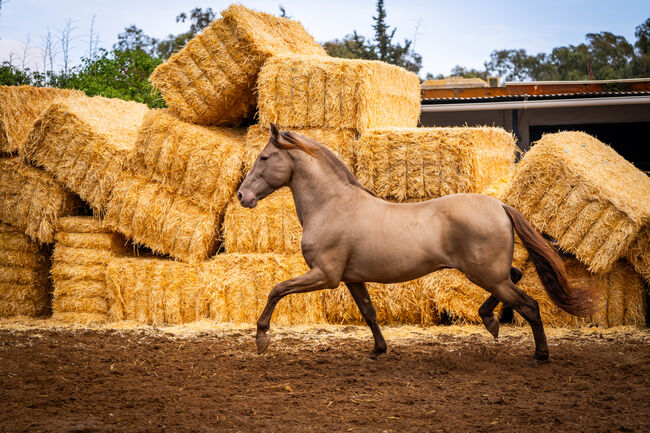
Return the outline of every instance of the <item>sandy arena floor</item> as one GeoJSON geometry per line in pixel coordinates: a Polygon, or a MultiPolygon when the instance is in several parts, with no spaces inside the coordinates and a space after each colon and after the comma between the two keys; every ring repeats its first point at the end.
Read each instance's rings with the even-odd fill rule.
{"type": "Polygon", "coordinates": [[[0,432],[210,432],[233,431],[317,432],[506,431],[648,431],[650,427],[650,330],[612,329],[547,330],[552,360],[541,364],[529,359],[534,347],[529,328],[504,327],[497,342],[482,327],[384,327],[389,346],[389,353],[372,362],[363,355],[371,346],[370,332],[362,327],[324,326],[273,328],[271,349],[263,356],[256,355],[252,328],[207,323],[153,328],[126,323],[108,326],[80,327],[39,320],[0,320],[0,432]]]}

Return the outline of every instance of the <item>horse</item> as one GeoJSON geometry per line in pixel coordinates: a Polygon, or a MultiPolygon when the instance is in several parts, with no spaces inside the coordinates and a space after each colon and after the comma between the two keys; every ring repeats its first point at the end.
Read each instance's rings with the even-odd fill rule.
{"type": "Polygon", "coordinates": [[[512,265],[515,231],[526,247],[547,292],[554,303],[568,313],[581,316],[590,315],[595,309],[593,290],[571,286],[561,257],[517,210],[490,196],[466,193],[455,194],[416,203],[396,203],[385,201],[363,186],[337,157],[322,144],[312,139],[290,131],[281,131],[271,122],[269,140],[240,185],[237,195],[240,205],[252,209],[262,199],[281,187],[287,186],[291,189],[298,218],[303,228],[301,251],[310,271],[275,285],[269,294],[266,305],[257,322],[256,343],[258,354],[265,352],[271,342],[268,333],[271,317],[278,302],[287,295],[337,288],[342,281],[347,287],[373,335],[374,346],[367,356],[374,358],[387,351],[387,345],[378,325],[375,311],[365,283],[397,283],[412,280],[444,268],[458,269],[471,281],[491,294],[478,310],[484,326],[497,339],[500,325],[493,312],[499,302],[511,307],[527,320],[532,330],[535,346],[534,358],[541,361],[549,360],[549,352],[538,303],[516,286],[523,273],[512,265]]]}

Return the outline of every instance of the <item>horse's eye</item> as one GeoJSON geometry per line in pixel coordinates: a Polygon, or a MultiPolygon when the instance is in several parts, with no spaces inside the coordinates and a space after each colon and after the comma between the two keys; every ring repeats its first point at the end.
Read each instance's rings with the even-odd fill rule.
{"type": "Polygon", "coordinates": [[[267,160],[268,158],[268,156],[262,156],[259,158],[263,161],[267,160]]]}

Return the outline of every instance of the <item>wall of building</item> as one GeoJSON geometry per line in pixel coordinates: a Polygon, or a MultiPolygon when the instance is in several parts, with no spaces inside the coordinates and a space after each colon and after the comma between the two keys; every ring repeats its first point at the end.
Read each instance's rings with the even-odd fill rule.
{"type": "MultiPolygon", "coordinates": [[[[436,112],[425,112],[421,114],[420,124],[425,127],[440,126],[477,126],[488,125],[499,126],[513,132],[514,114],[516,114],[518,144],[524,150],[529,148],[531,140],[531,127],[561,125],[566,126],[575,125],[604,124],[647,123],[650,128],[650,104],[631,105],[561,108],[540,108],[521,110],[494,110],[472,111],[436,112]]],[[[639,137],[638,145],[644,147],[648,141],[647,137],[639,137]]],[[[608,143],[615,148],[624,143],[608,143]]]]}

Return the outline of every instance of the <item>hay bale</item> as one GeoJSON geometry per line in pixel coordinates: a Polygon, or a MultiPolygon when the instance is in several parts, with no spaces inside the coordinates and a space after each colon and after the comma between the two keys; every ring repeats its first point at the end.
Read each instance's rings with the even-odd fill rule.
{"type": "Polygon", "coordinates": [[[16,154],[21,150],[35,121],[43,111],[51,104],[59,100],[75,97],[83,97],[83,92],[74,90],[25,86],[0,86],[0,154],[16,154]]]}
{"type": "Polygon", "coordinates": [[[646,224],[641,230],[631,245],[625,257],[634,267],[637,272],[650,284],[650,224],[646,224]]]}
{"type": "Polygon", "coordinates": [[[300,242],[302,235],[302,226],[298,219],[292,194],[288,187],[284,187],[273,193],[258,203],[254,209],[244,208],[234,196],[227,206],[222,227],[224,250],[229,253],[267,253],[290,254],[300,253],[300,242]]]}
{"type": "MultiPolygon", "coordinates": [[[[288,188],[282,188],[264,199],[253,209],[243,208],[236,197],[232,197],[226,208],[222,229],[225,250],[230,253],[271,253],[292,254],[300,252],[300,239],[302,235],[302,226],[298,220],[292,195],[288,188]]],[[[350,170],[354,171],[354,143],[356,132],[350,129],[328,129],[304,128],[293,131],[319,141],[338,156],[350,170]]],[[[249,128],[246,140],[248,155],[245,162],[246,168],[250,168],[257,157],[268,141],[269,135],[268,128],[255,124],[249,128]]]]}
{"type": "MultiPolygon", "coordinates": [[[[354,174],[356,162],[356,141],[358,133],[353,129],[337,128],[339,129],[313,128],[288,128],[288,130],[315,140],[322,144],[336,155],[346,166],[354,174]]],[[[252,164],[268,142],[270,134],[267,126],[259,124],[248,127],[246,138],[246,145],[248,152],[246,157],[245,165],[246,171],[251,168],[252,164]]]]}
{"type": "Polygon", "coordinates": [[[219,221],[218,216],[213,212],[209,212],[193,204],[187,199],[154,182],[150,182],[141,176],[125,174],[112,191],[104,219],[106,226],[123,234],[137,243],[147,246],[157,253],[166,254],[183,261],[197,262],[205,259],[214,253],[217,246],[219,221]]]}
{"type": "Polygon", "coordinates": [[[594,273],[606,272],[626,253],[643,226],[650,220],[650,178],[619,155],[610,147],[583,132],[562,132],[544,135],[519,162],[514,177],[504,198],[505,202],[521,211],[537,229],[555,238],[562,249],[573,254],[594,273]]]}
{"type": "Polygon", "coordinates": [[[54,228],[58,219],[62,216],[73,214],[81,205],[80,201],[49,174],[22,162],[20,157],[0,159],[0,221],[11,224],[15,227],[20,229],[33,240],[43,243],[52,243],[54,236],[54,228]]]}
{"type": "Polygon", "coordinates": [[[103,224],[101,220],[90,217],[68,217],[59,219],[50,273],[54,290],[52,306],[54,319],[70,323],[88,323],[108,320],[108,294],[106,284],[106,269],[109,259],[128,255],[129,250],[125,245],[125,240],[120,234],[111,232],[103,224]]]}
{"type": "Polygon", "coordinates": [[[181,121],[166,110],[152,110],[146,115],[139,133],[135,151],[128,164],[130,170],[168,187],[175,193],[182,195],[203,209],[221,214],[230,198],[236,190],[243,175],[242,170],[245,140],[245,130],[220,127],[209,127],[194,125],[181,121]]]}
{"type": "Polygon", "coordinates": [[[346,59],[315,56],[292,55],[271,57],[264,65],[260,72],[258,82],[259,124],[267,125],[272,122],[284,127],[349,128],[359,130],[386,127],[417,127],[420,111],[420,81],[416,75],[402,68],[378,61],[346,59]]]}
{"type": "Polygon", "coordinates": [[[49,264],[49,257],[48,250],[42,248],[35,242],[31,240],[19,229],[0,223],[0,317],[19,315],[36,316],[44,313],[47,308],[50,288],[48,276],[49,264]]]}
{"type": "MultiPolygon", "coordinates": [[[[203,319],[210,319],[214,321],[255,324],[266,302],[268,294],[275,284],[305,272],[307,268],[301,257],[264,254],[220,254],[210,260],[195,264],[189,264],[160,259],[138,259],[118,258],[110,260],[107,273],[109,289],[111,296],[111,316],[113,320],[132,320],[149,324],[172,323],[185,323],[203,319]]],[[[274,324],[297,324],[324,323],[320,293],[311,293],[290,296],[282,300],[278,306],[272,320],[274,324]]]]}
{"type": "Polygon", "coordinates": [[[357,165],[356,174],[360,182],[381,197],[394,201],[419,201],[456,193],[481,193],[499,181],[507,180],[514,170],[515,142],[512,135],[503,129],[494,127],[483,127],[471,128],[454,127],[450,128],[398,128],[376,129],[363,132],[357,144],[357,165]]]}
{"type": "MultiPolygon", "coordinates": [[[[523,269],[524,276],[518,286],[538,302],[543,322],[546,326],[559,327],[578,327],[590,324],[605,327],[609,327],[625,325],[630,326],[644,326],[646,306],[643,280],[634,271],[631,265],[622,260],[615,263],[608,272],[595,274],[588,271],[587,267],[572,257],[566,255],[563,259],[570,279],[579,285],[594,287],[600,298],[601,310],[593,315],[585,318],[573,316],[560,310],[549,298],[539,278],[532,262],[527,262],[523,269]]],[[[526,326],[527,322],[516,313],[514,323],[526,326]]]]}
{"type": "MultiPolygon", "coordinates": [[[[367,288],[373,304],[376,310],[378,323],[395,325],[402,324],[407,324],[425,326],[440,324],[440,314],[429,296],[422,279],[419,279],[403,283],[389,284],[368,283],[367,288]]],[[[336,324],[354,324],[361,325],[365,323],[354,300],[345,285],[341,284],[337,289],[323,292],[323,300],[326,318],[329,323],[336,324]]]]}
{"type": "Polygon", "coordinates": [[[51,105],[36,121],[25,145],[25,156],[27,160],[45,169],[54,175],[60,182],[87,202],[97,214],[104,210],[110,193],[115,185],[127,159],[132,152],[137,138],[137,131],[148,109],[144,104],[100,97],[58,101],[51,105]]]}
{"type": "Polygon", "coordinates": [[[259,69],[267,58],[280,54],[311,54],[325,56],[325,52],[304,29],[299,22],[248,9],[236,3],[222,12],[222,17],[204,29],[201,34],[190,40],[184,48],[155,69],[150,78],[153,85],[160,90],[165,100],[178,116],[185,120],[201,124],[238,125],[246,118],[252,116],[256,105],[254,89],[259,69]]]}

